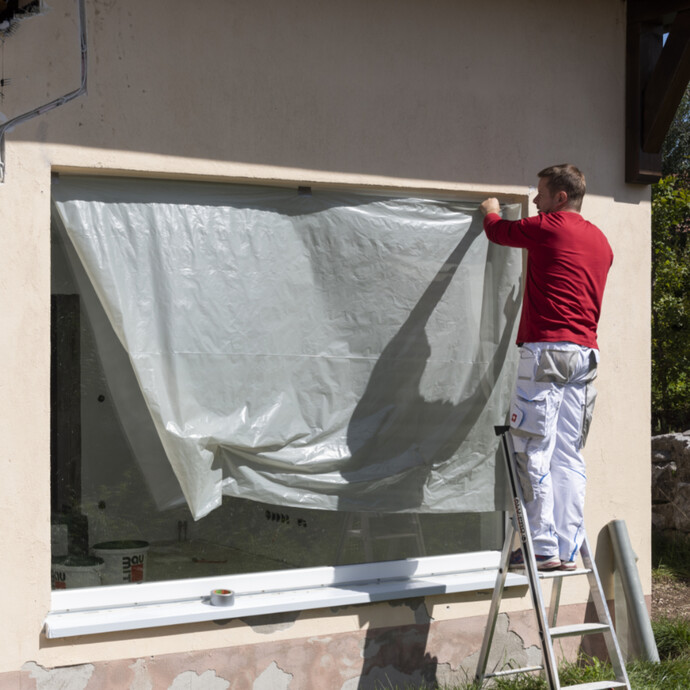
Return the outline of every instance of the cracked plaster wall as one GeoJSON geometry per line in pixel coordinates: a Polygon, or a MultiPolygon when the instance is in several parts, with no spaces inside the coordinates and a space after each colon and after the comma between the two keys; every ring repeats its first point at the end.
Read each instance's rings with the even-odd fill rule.
{"type": "MultiPolygon", "coordinates": [[[[400,627],[362,629],[358,635],[342,634],[222,649],[103,662],[50,669],[31,662],[26,663],[20,672],[0,675],[0,690],[99,690],[103,688],[129,690],[372,690],[382,686],[417,687],[459,683],[473,677],[486,618],[481,615],[461,621],[434,622],[427,616],[423,622],[400,627]]],[[[506,663],[528,665],[540,663],[538,636],[531,611],[499,615],[489,667],[500,667],[506,663]]],[[[571,606],[561,610],[561,622],[566,623],[583,619],[585,606],[571,606]]],[[[557,650],[571,658],[577,650],[577,641],[571,641],[568,647],[557,650]]],[[[415,610],[426,609],[422,602],[415,610]]]]}

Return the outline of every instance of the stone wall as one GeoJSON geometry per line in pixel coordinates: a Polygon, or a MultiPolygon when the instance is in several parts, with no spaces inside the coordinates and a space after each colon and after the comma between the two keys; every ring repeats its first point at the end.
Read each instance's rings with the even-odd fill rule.
{"type": "Polygon", "coordinates": [[[652,438],[652,525],[655,530],[675,530],[690,534],[690,430],[680,433],[661,435],[652,438]]]}

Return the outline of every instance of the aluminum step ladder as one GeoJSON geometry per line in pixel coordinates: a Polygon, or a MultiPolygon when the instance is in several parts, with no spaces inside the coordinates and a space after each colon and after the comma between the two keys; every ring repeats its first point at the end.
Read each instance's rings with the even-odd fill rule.
{"type": "Polygon", "coordinates": [[[491,603],[488,622],[480,652],[474,686],[480,688],[486,679],[531,672],[543,672],[551,690],[560,690],[567,687],[573,690],[605,690],[611,688],[631,688],[618,642],[605,599],[601,583],[586,535],[580,550],[584,567],[573,571],[538,571],[526,513],[524,497],[518,476],[513,443],[507,426],[495,427],[496,434],[501,437],[503,451],[508,470],[509,483],[512,499],[512,515],[500,559],[499,568],[491,603]],[[541,644],[543,665],[487,672],[487,665],[509,566],[514,540],[518,533],[529,589],[536,616],[541,644]],[[615,680],[599,681],[568,686],[561,686],[553,644],[554,639],[569,636],[581,636],[592,634],[602,634],[615,675],[615,680]],[[597,617],[597,622],[557,627],[557,618],[562,586],[564,578],[586,576],[597,617]],[[548,619],[540,580],[553,580],[548,619]]]}

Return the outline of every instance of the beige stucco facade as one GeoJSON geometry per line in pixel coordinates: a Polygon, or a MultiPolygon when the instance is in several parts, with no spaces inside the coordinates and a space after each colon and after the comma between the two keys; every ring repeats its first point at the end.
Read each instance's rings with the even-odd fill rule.
{"type": "MultiPolygon", "coordinates": [[[[0,687],[40,687],[49,669],[73,665],[87,687],[173,687],[176,678],[207,678],[199,687],[355,688],[359,677],[388,666],[415,681],[432,664],[440,681],[458,680],[464,661],[478,650],[477,634],[489,606],[487,593],[309,612],[267,620],[181,626],[54,640],[46,640],[41,630],[50,606],[50,188],[52,172],[120,175],[382,188],[463,194],[531,197],[536,171],[551,163],[573,162],[586,172],[589,190],[582,212],[606,232],[615,253],[600,326],[601,365],[597,409],[587,450],[589,472],[587,526],[605,582],[612,594],[607,522],[624,518],[636,551],[645,594],[650,594],[649,364],[650,188],[624,183],[624,104],[625,2],[586,0],[574,6],[542,0],[355,2],[343,3],[287,0],[116,3],[108,0],[87,0],[89,76],[88,93],[17,128],[7,136],[5,181],[0,186],[2,250],[0,254],[0,391],[0,502],[3,507],[3,557],[0,562],[0,687]],[[406,637],[411,640],[406,664],[379,649],[406,637]]],[[[8,118],[77,88],[79,81],[78,12],[74,0],[51,0],[42,14],[25,20],[4,43],[3,72],[11,78],[0,107],[8,118]]],[[[573,619],[584,611],[585,591],[567,595],[573,619]]],[[[511,598],[507,610],[527,609],[527,598],[511,598]]],[[[523,636],[526,646],[535,643],[534,631],[523,636]]]]}

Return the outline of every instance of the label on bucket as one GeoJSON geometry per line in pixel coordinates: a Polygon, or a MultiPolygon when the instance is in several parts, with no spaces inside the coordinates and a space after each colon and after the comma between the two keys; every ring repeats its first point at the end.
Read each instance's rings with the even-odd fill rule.
{"type": "Polygon", "coordinates": [[[145,554],[136,554],[138,555],[126,556],[123,557],[123,581],[134,582],[139,582],[144,580],[144,564],[145,554]]]}
{"type": "Polygon", "coordinates": [[[109,542],[97,544],[92,548],[93,552],[103,558],[106,564],[103,580],[104,584],[136,583],[145,581],[146,573],[146,553],[149,547],[148,542],[128,540],[130,541],[109,542]]]}
{"type": "Polygon", "coordinates": [[[64,571],[51,570],[52,581],[52,585],[53,589],[66,589],[66,575],[64,571]]]}

